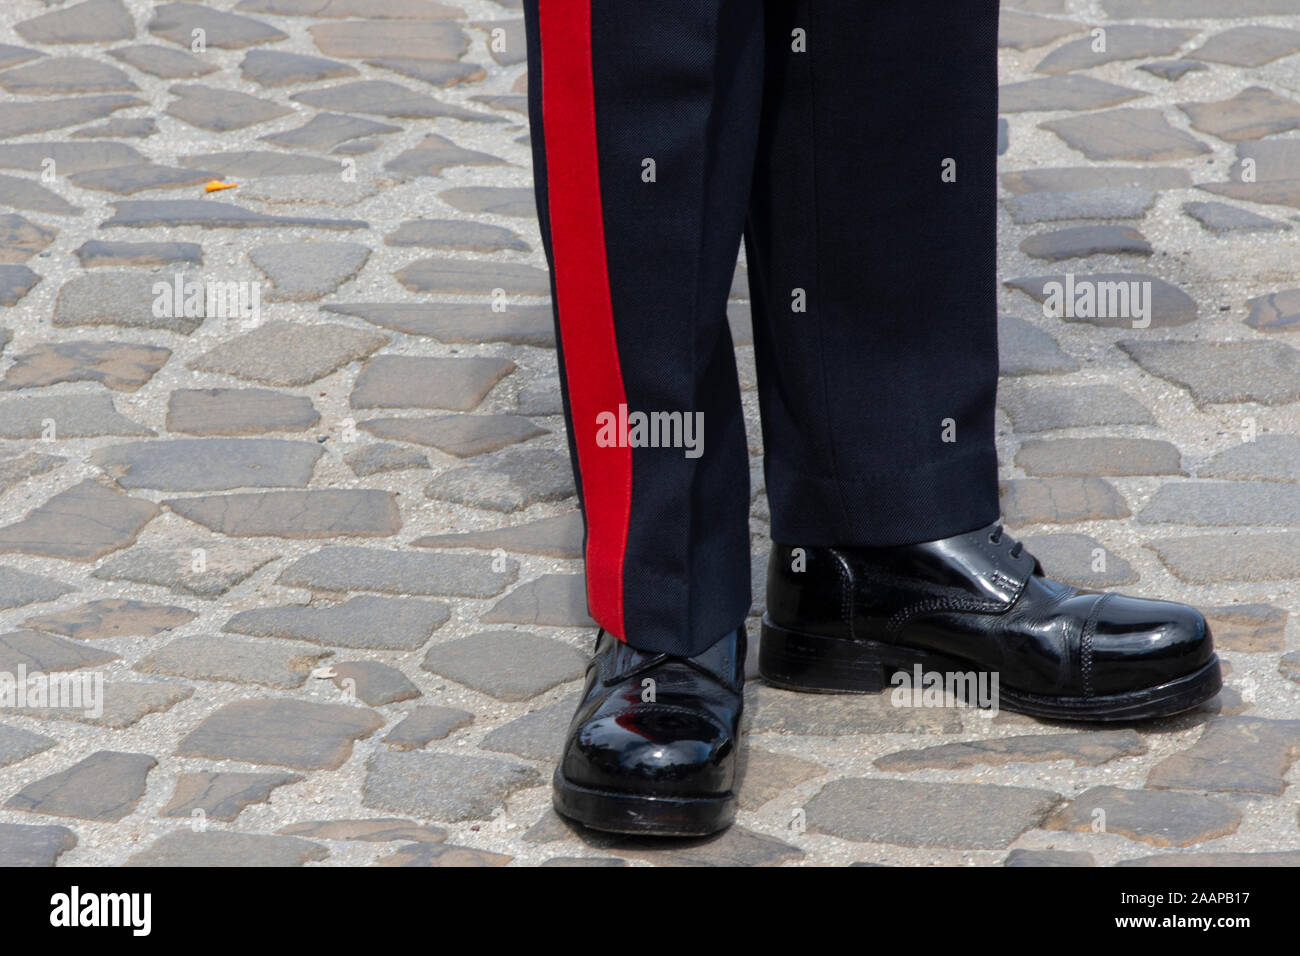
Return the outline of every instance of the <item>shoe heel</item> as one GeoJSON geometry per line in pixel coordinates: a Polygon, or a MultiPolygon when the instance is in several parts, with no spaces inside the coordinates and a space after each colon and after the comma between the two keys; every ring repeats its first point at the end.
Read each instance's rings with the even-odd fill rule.
{"type": "Polygon", "coordinates": [[[884,658],[882,646],[872,643],[833,638],[793,631],[774,624],[765,615],[762,623],[758,670],[764,680],[775,686],[793,690],[819,692],[877,693],[887,688],[893,668],[884,658]]]}

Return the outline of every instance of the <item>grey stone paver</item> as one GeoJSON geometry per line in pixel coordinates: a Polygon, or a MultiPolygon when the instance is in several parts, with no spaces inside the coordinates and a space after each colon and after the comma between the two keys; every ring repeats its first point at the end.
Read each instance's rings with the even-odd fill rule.
{"type": "MultiPolygon", "coordinates": [[[[1300,675],[1293,582],[1300,578],[1300,362],[1300,293],[1292,276],[1300,180],[1297,0],[1021,0],[1003,7],[999,32],[999,446],[1004,517],[1051,574],[1073,585],[1191,601],[1207,615],[1229,672],[1218,703],[1154,728],[1048,725],[1010,714],[893,706],[888,695],[802,696],[762,685],[750,656],[738,825],[720,838],[659,844],[568,827],[550,809],[549,780],[592,641],[581,562],[583,530],[563,427],[549,283],[530,179],[525,50],[517,1],[366,0],[75,0],[56,6],[31,1],[0,9],[0,259],[0,669],[104,678],[101,713],[74,706],[11,706],[0,724],[0,763],[14,781],[0,795],[0,865],[509,865],[1295,865],[1296,817],[1285,788],[1297,747],[1288,704],[1300,675]],[[1045,284],[1072,280],[1151,283],[1150,325],[1118,313],[1049,315],[1045,284]],[[154,283],[176,278],[257,287],[261,314],[250,319],[155,308],[154,283]]],[[[759,421],[749,414],[755,611],[760,611],[768,523],[759,421]]],[[[738,265],[727,311],[745,384],[754,380],[747,269],[738,265]]]]}

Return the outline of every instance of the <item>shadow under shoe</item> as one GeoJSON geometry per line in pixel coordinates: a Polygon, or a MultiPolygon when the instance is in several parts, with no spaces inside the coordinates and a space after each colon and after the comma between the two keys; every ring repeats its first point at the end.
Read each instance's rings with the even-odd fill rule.
{"type": "Polygon", "coordinates": [[[1078,588],[1046,578],[1038,561],[997,525],[933,542],[885,548],[796,548],[775,544],[770,560],[759,669],[767,682],[793,690],[866,693],[882,691],[897,672],[998,675],[998,707],[1043,718],[1110,721],[1158,718],[1190,709],[1216,695],[1223,683],[1210,629],[1202,614],[1187,605],[1078,588]]]}
{"type": "Polygon", "coordinates": [[[557,812],[594,829],[624,833],[675,836],[699,836],[725,829],[734,819],[736,804],[734,791],[743,688],[746,635],[742,626],[692,659],[639,651],[601,630],[587,673],[583,695],[566,737],[563,755],[554,775],[554,805],[557,812]]]}

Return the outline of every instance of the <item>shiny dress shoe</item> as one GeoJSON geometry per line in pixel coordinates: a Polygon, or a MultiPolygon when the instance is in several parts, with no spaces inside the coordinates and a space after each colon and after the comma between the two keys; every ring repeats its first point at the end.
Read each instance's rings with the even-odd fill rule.
{"type": "Polygon", "coordinates": [[[672,836],[706,835],[725,828],[734,820],[736,801],[733,793],[742,702],[746,637],[743,626],[692,659],[636,650],[602,630],[587,674],[583,697],[570,726],[560,764],[554,775],[554,807],[559,813],[592,828],[614,832],[672,836]]]}
{"type": "Polygon", "coordinates": [[[983,529],[932,542],[884,548],[804,548],[776,545],[770,558],[759,670],[768,683],[793,690],[871,693],[900,682],[897,672],[969,675],[997,675],[997,706],[1038,717],[1074,720],[1130,720],[1159,717],[1189,709],[1214,696],[1222,684],[1208,624],[1199,612],[1185,605],[1076,588],[1045,578],[1040,563],[996,524],[983,529]]]}

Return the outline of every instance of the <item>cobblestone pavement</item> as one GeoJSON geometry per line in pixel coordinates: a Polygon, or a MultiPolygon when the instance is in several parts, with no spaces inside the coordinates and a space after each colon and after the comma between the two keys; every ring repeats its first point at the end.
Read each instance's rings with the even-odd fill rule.
{"type": "MultiPolygon", "coordinates": [[[[550,811],[549,777],[592,638],[582,599],[579,529],[563,440],[546,278],[530,189],[522,31],[517,4],[475,0],[225,0],[205,5],[144,0],[6,1],[0,31],[0,672],[103,676],[103,712],[12,699],[0,719],[0,862],[457,865],[783,864],[1164,865],[1171,861],[1300,863],[1294,760],[1300,753],[1300,594],[1300,295],[1296,241],[1300,183],[1300,0],[1012,0],[1002,18],[1003,134],[1000,268],[1004,374],[998,419],[1008,525],[1065,581],[1190,601],[1208,612],[1228,669],[1227,688],[1209,707],[1163,722],[1102,730],[957,709],[892,707],[887,698],[797,696],[751,682],[739,824],[714,841],[660,844],[574,832],[550,811]],[[1044,316],[1045,282],[1068,273],[1152,283],[1152,320],[1044,316]],[[218,291],[259,315],[223,313],[218,291]]],[[[733,305],[754,460],[753,544],[761,569],[767,528],[744,282],[733,305]]]]}

